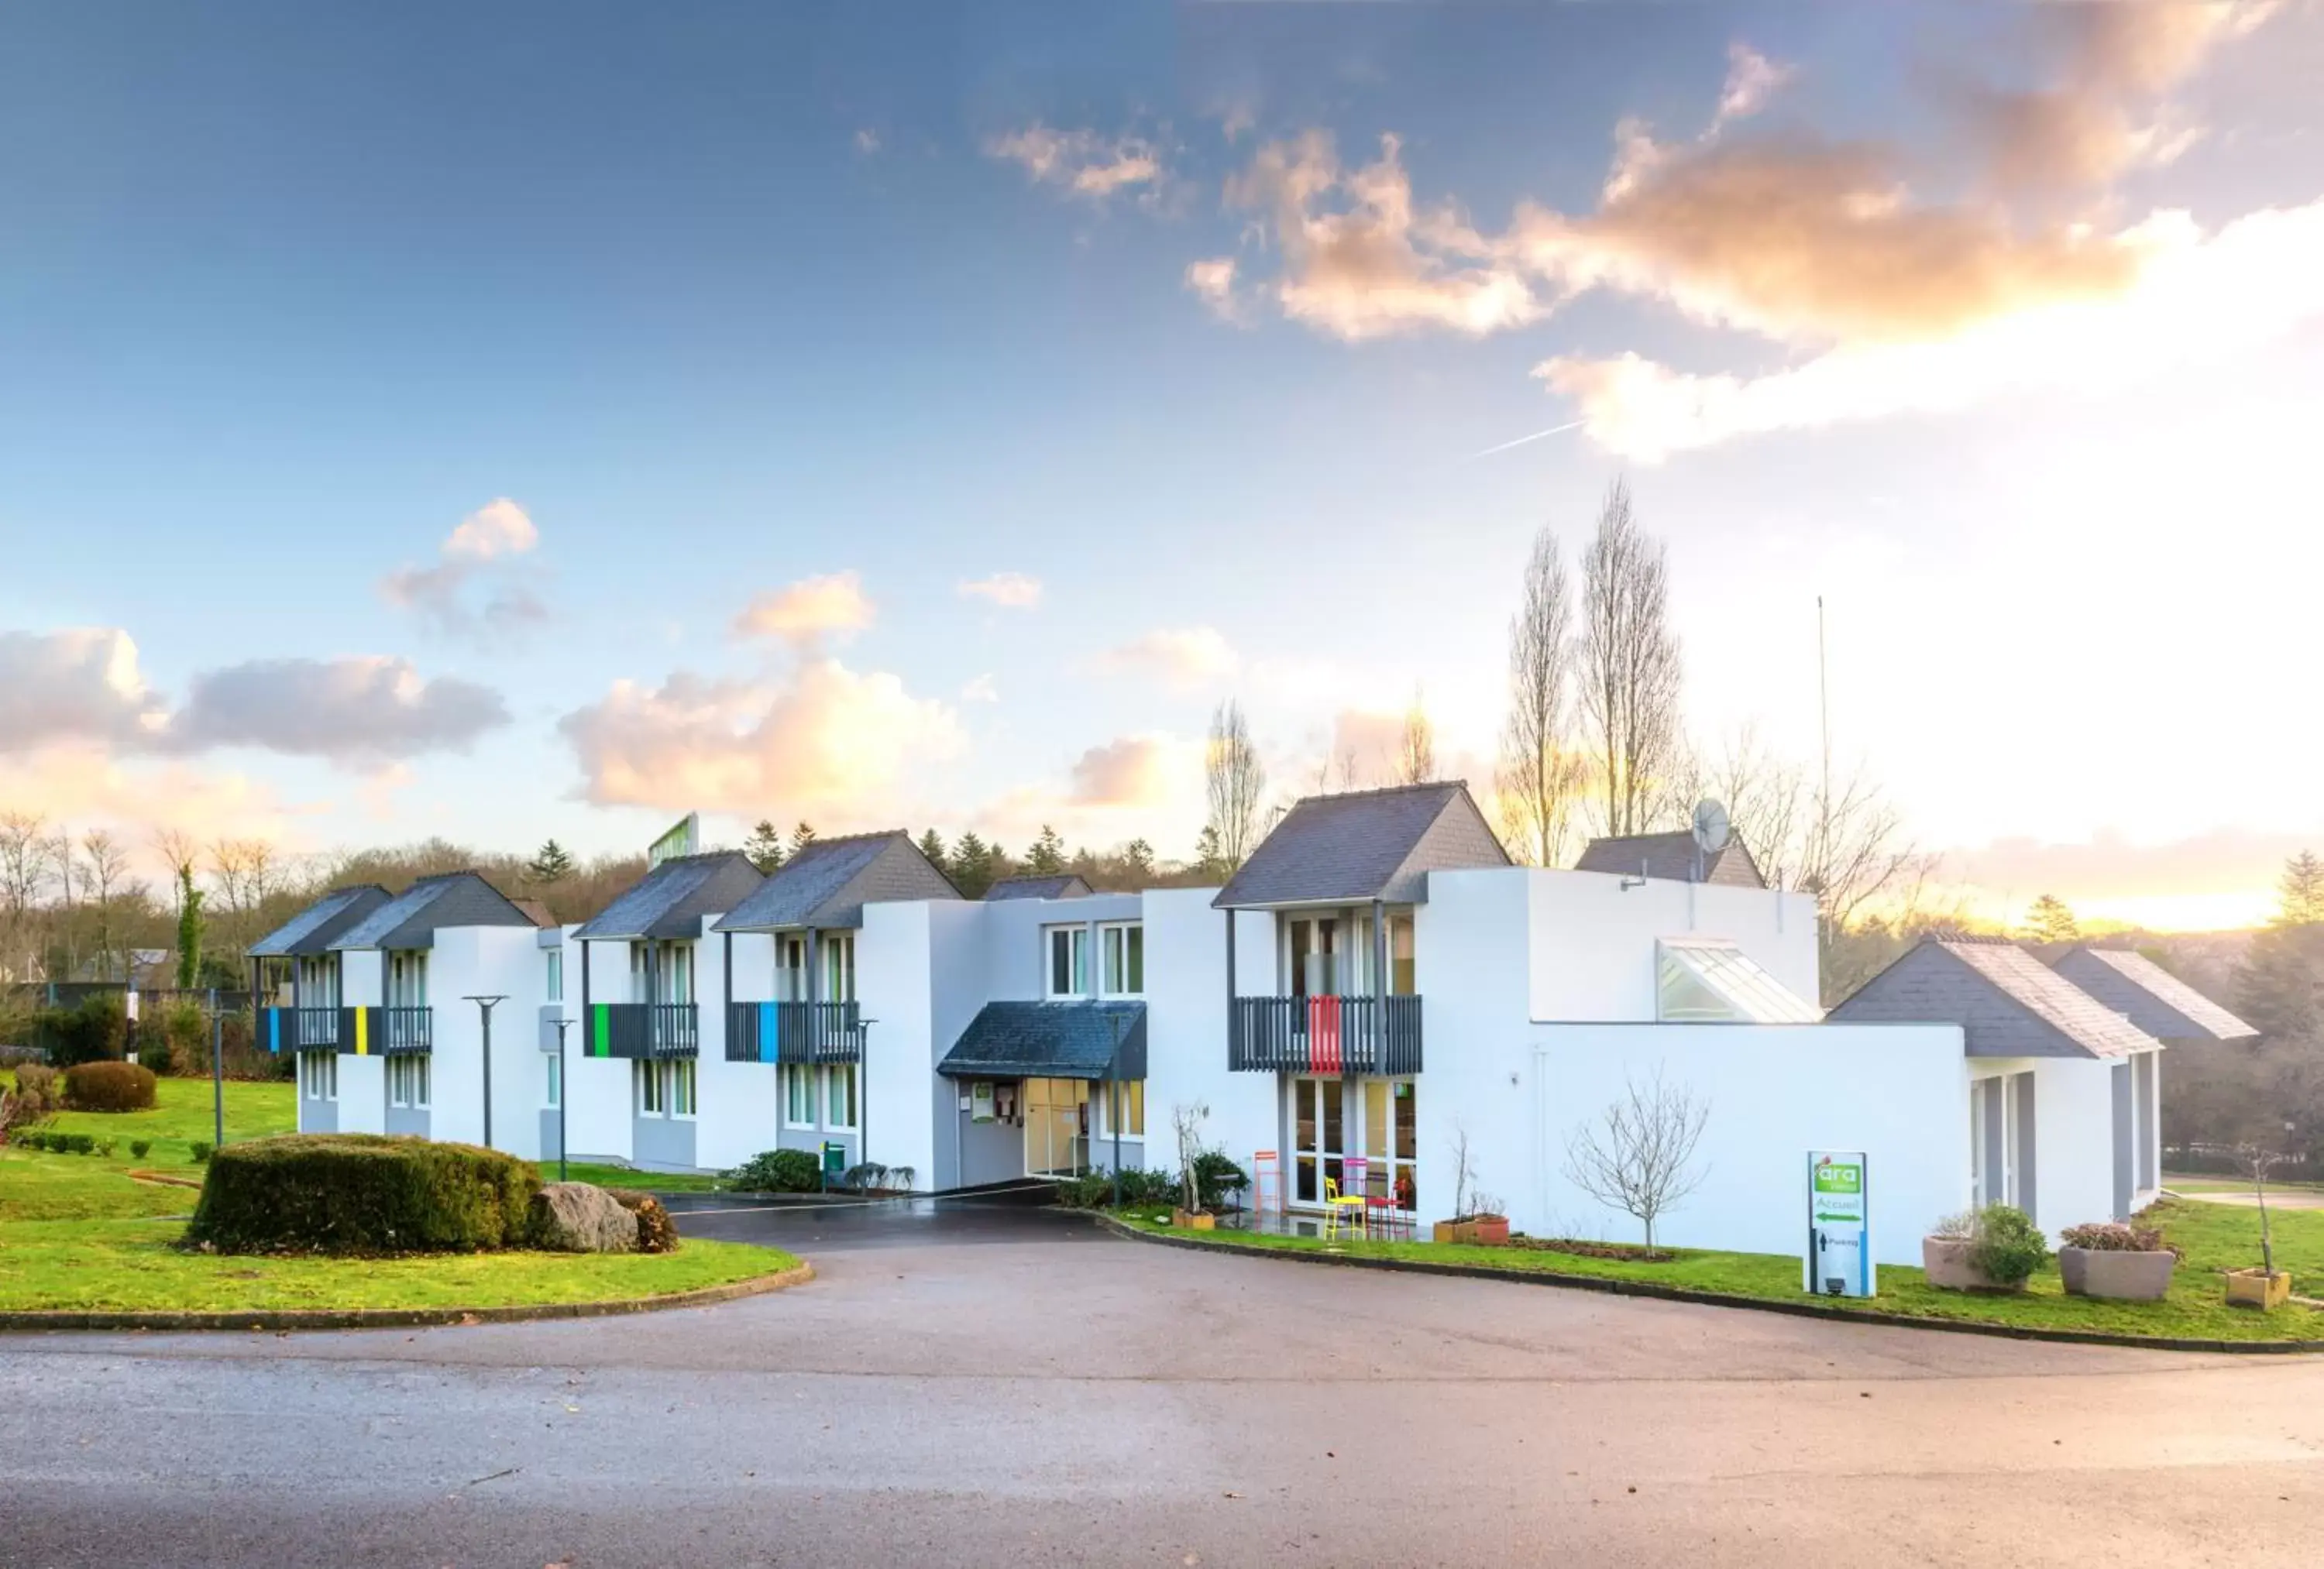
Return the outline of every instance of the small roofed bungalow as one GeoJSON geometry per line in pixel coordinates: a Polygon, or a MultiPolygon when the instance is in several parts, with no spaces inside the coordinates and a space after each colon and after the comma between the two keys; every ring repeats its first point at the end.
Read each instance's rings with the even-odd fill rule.
{"type": "Polygon", "coordinates": [[[2078,949],[2052,967],[2006,939],[1925,938],[1831,1011],[1831,1019],[1854,1023],[1945,1021],[1961,1026],[1969,1063],[1968,1165],[1974,1204],[2013,1204],[2052,1236],[2069,1225],[2131,1215],[2156,1197],[2160,1186],[2160,1109],[2165,1040],[2237,1039],[2253,1033],[2241,1022],[2135,953],[2078,949]]]}
{"type": "Polygon", "coordinates": [[[1085,879],[1074,873],[1051,876],[1024,876],[997,880],[982,895],[987,901],[1019,899],[1053,900],[1090,895],[1093,891],[1085,879]]]}
{"type": "MultiPolygon", "coordinates": [[[[493,1111],[529,1122],[521,1141],[512,1146],[488,1114],[484,1095],[485,1013],[470,999],[530,996],[537,930],[534,919],[473,870],[422,877],[392,898],[376,886],[335,890],[253,947],[259,993],[269,996],[266,965],[289,963],[291,1000],[261,1007],[258,1039],[271,1050],[298,1053],[300,1131],[408,1133],[519,1148],[530,1142],[529,1086],[506,1080],[494,1086],[493,1111]],[[438,1087],[448,1078],[477,1088],[439,1101],[438,1087]]],[[[512,1045],[530,1046],[530,1033],[516,1018],[503,1014],[494,1045],[495,1066],[512,1045]]]]}

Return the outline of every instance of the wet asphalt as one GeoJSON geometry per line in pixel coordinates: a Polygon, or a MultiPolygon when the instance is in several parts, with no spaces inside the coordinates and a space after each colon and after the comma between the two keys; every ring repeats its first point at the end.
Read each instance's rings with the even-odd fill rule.
{"type": "Polygon", "coordinates": [[[810,1257],[819,1279],[798,1289],[712,1308],[612,1319],[300,1335],[23,1335],[0,1338],[0,1565],[134,1565],[1219,1564],[2302,1563],[2324,1557],[2324,1360],[2167,1354],[1955,1336],[1470,1280],[1357,1272],[1164,1248],[1103,1234],[1081,1217],[999,1203],[786,1207],[700,1195],[681,1203],[687,1234],[773,1242],[810,1257]]]}

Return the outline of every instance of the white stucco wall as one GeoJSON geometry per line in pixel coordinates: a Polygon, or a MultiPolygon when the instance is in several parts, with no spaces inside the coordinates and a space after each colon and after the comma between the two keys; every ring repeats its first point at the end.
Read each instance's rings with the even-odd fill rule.
{"type": "MultiPolygon", "coordinates": [[[[1235,1073],[1228,1071],[1226,979],[1226,916],[1211,906],[1216,888],[1152,890],[1143,895],[1148,1053],[1143,1157],[1147,1168],[1172,1170],[1178,1163],[1172,1115],[1178,1105],[1208,1106],[1201,1134],[1204,1143],[1220,1148],[1247,1170],[1259,1150],[1272,1150],[1287,1161],[1281,1121],[1277,1077],[1268,1073],[1235,1073]]],[[[1236,921],[1238,985],[1245,995],[1261,995],[1273,988],[1274,945],[1272,917],[1244,912],[1236,921]]]]}
{"type": "Polygon", "coordinates": [[[385,1076],[383,1058],[340,1053],[337,1069],[337,1095],[335,1131],[344,1133],[381,1133],[385,1132],[385,1076]]]}
{"type": "Polygon", "coordinates": [[[2078,1059],[2046,1059],[2034,1061],[2036,1108],[2037,1221],[2052,1238],[2065,1226],[2113,1217],[2113,1114],[2109,1061],[2078,1059]]]}
{"type": "Polygon", "coordinates": [[[1538,1078],[1533,1097],[1540,1168],[1530,1208],[1509,1188],[1512,1224],[1530,1231],[1634,1242],[1643,1237],[1637,1221],[1582,1192],[1563,1173],[1572,1131],[1659,1071],[1665,1085],[1682,1086],[1710,1108],[1695,1156],[1705,1176],[1698,1189],[1658,1225],[1657,1241],[1683,1246],[1795,1254],[1805,1251],[1807,1155],[1811,1150],[1861,1150],[1867,1154],[1875,1259],[1877,1262],[1919,1265],[1921,1240],[1933,1219],[1969,1207],[1969,1078],[1960,1029],[1951,1025],[1552,1025],[1530,1028],[1538,1078]]]}
{"type": "Polygon", "coordinates": [[[440,1141],[478,1143],[484,1142],[482,1014],[470,996],[503,996],[493,1012],[493,1146],[531,1160],[540,1154],[539,1112],[542,1091],[537,1020],[546,985],[534,929],[527,927],[465,927],[438,929],[428,957],[428,1000],[432,1012],[429,1135],[440,1141]]]}
{"type": "Polygon", "coordinates": [[[1727,939],[1810,1004],[1818,1002],[1818,953],[1813,899],[1807,895],[1650,879],[1627,887],[1618,876],[1565,870],[1517,869],[1431,875],[1431,903],[1462,895],[1475,884],[1517,876],[1526,883],[1532,937],[1527,954],[1531,1018],[1583,1022],[1652,1020],[1655,1015],[1655,940],[1685,936],[1727,939]]]}

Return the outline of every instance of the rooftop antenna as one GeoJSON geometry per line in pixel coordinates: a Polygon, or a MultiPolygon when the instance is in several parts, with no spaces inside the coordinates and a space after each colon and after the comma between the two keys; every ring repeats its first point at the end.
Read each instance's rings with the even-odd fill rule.
{"type": "Polygon", "coordinates": [[[1729,813],[1721,803],[1711,797],[1698,801],[1692,814],[1692,836],[1694,847],[1694,882],[1703,881],[1708,862],[1726,849],[1730,840],[1731,827],[1729,813]]]}
{"type": "Polygon", "coordinates": [[[1820,746],[1821,757],[1821,797],[1820,806],[1820,818],[1830,811],[1830,763],[1828,664],[1826,649],[1824,599],[1820,593],[1817,597],[1820,707],[1820,746]]]}

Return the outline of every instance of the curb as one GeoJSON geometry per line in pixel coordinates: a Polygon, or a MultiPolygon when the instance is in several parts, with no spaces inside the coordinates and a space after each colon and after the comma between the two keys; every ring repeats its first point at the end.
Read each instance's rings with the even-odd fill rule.
{"type": "Polygon", "coordinates": [[[1828,1321],[2030,1341],[2186,1353],[2292,1355],[2324,1353],[2324,1341],[2227,1341],[2182,1337],[2148,1336],[1945,1319],[1919,1315],[1826,1307],[1811,1299],[1793,1302],[1679,1287],[1653,1281],[1539,1271],[1502,1270],[1489,1266],[1323,1253],[1305,1250],[1259,1248],[1156,1234],[1098,1213],[1092,1216],[1102,1228],[1139,1242],[1208,1252],[1327,1266],[1475,1279],[1755,1311],[1828,1321]]]}
{"type": "Polygon", "coordinates": [[[792,1269],[730,1283],[658,1297],[489,1308],[297,1309],[213,1312],[35,1310],[0,1311],[0,1333],[47,1331],[141,1331],[171,1332],[329,1330],[446,1326],[610,1317],[714,1305],[799,1286],[816,1278],[812,1265],[803,1262],[792,1269]]]}

